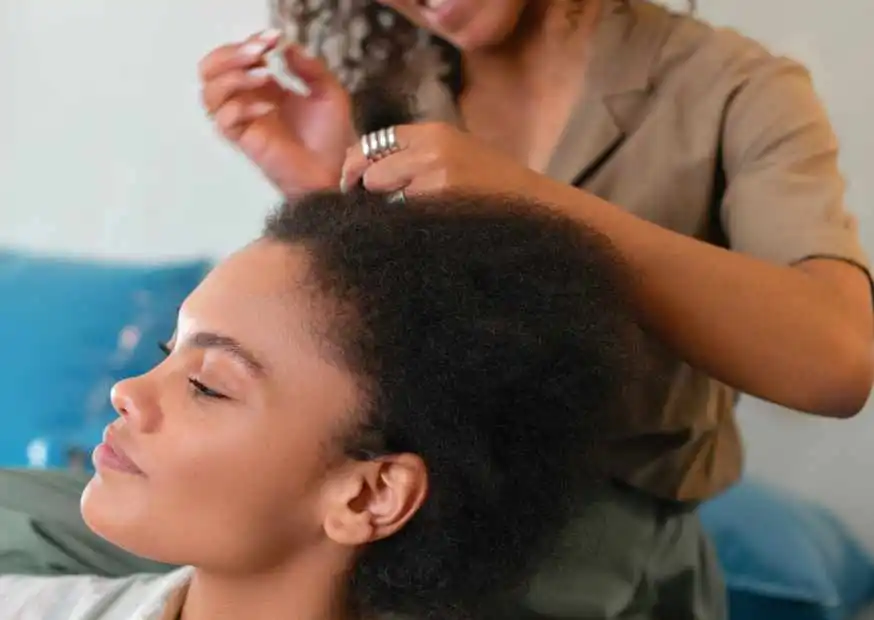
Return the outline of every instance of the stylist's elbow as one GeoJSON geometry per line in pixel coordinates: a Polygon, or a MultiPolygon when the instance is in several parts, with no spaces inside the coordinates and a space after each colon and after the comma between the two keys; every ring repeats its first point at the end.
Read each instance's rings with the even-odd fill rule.
{"type": "Polygon", "coordinates": [[[798,268],[812,278],[817,287],[809,302],[810,306],[822,304],[814,314],[819,316],[818,327],[810,326],[819,332],[819,355],[814,355],[817,370],[809,375],[801,389],[806,392],[806,406],[800,409],[820,416],[845,419],[853,417],[863,409],[871,394],[874,383],[874,321],[871,282],[869,276],[853,266],[836,261],[812,260],[798,264],[798,268]]]}
{"type": "Polygon", "coordinates": [[[845,323],[832,329],[830,337],[824,339],[822,350],[816,362],[816,369],[808,374],[806,379],[798,378],[793,382],[796,402],[794,408],[804,412],[823,417],[842,419],[852,418],[862,410],[871,394],[874,383],[874,345],[869,332],[853,329],[850,324],[845,323]]]}
{"type": "Polygon", "coordinates": [[[855,331],[848,329],[841,342],[830,356],[835,366],[827,372],[830,385],[822,386],[819,402],[815,412],[823,416],[845,419],[853,417],[861,411],[870,397],[874,383],[874,345],[868,337],[862,337],[855,331]]]}

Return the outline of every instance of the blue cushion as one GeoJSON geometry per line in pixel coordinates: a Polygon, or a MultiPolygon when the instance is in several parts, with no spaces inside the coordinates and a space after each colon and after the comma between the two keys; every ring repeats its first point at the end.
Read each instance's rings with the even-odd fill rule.
{"type": "Polygon", "coordinates": [[[849,618],[874,598],[874,561],[837,518],[827,508],[758,482],[746,481],[701,507],[701,515],[705,528],[713,539],[726,577],[733,620],[842,620],[849,618]]]}
{"type": "Polygon", "coordinates": [[[28,444],[37,437],[77,436],[82,428],[100,427],[114,415],[108,402],[109,388],[118,379],[148,370],[161,358],[155,343],[171,336],[178,306],[202,278],[210,266],[205,260],[161,265],[117,263],[80,259],[72,260],[7,251],[0,254],[0,342],[4,343],[0,371],[0,466],[23,466],[28,464],[28,444]]]}

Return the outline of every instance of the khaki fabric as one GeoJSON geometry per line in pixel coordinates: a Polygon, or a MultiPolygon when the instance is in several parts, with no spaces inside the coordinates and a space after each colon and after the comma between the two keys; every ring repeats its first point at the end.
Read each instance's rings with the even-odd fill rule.
{"type": "MultiPolygon", "coordinates": [[[[756,42],[729,30],[722,30],[647,2],[608,0],[595,37],[582,95],[546,172],[555,179],[575,184],[647,220],[679,233],[785,266],[813,257],[830,257],[866,266],[855,219],[844,206],[844,182],[837,165],[837,140],[804,66],[773,55],[756,42]]],[[[667,354],[650,388],[645,409],[611,451],[615,458],[607,467],[619,479],[659,497],[696,502],[712,496],[738,480],[742,464],[742,447],[733,415],[736,396],[733,390],[667,354]]]]}

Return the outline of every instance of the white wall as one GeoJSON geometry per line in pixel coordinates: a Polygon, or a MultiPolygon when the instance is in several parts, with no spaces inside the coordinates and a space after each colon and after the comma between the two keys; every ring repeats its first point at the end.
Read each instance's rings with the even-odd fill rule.
{"type": "Polygon", "coordinates": [[[196,66],[201,54],[218,44],[246,36],[265,25],[267,0],[152,0],[145,2],[98,0],[0,0],[0,182],[0,243],[101,254],[138,256],[225,253],[257,234],[261,218],[276,196],[247,163],[217,139],[199,107],[196,66]]]}
{"type": "MultiPolygon", "coordinates": [[[[276,196],[246,163],[214,137],[198,106],[195,67],[199,56],[215,44],[243,36],[265,24],[266,0],[157,0],[144,2],[97,0],[0,0],[0,243],[113,256],[175,256],[207,253],[220,256],[255,235],[262,215],[276,196]]],[[[874,254],[874,176],[870,163],[874,159],[874,82],[863,66],[874,57],[874,43],[868,30],[874,17],[872,0],[844,0],[839,7],[821,0],[786,2],[738,2],[734,0],[699,0],[704,17],[737,27],[810,64],[843,141],[843,164],[850,180],[850,201],[861,218],[866,247],[874,254]]],[[[746,400],[740,414],[748,441],[750,471],[836,506],[874,549],[874,494],[869,480],[874,474],[874,410],[850,422],[834,423],[809,419],[746,400]]]]}

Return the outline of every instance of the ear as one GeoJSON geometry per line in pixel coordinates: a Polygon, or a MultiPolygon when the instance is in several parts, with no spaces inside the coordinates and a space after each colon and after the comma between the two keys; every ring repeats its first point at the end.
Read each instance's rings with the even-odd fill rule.
{"type": "Polygon", "coordinates": [[[352,546],[358,546],[390,536],[402,528],[420,508],[427,496],[428,486],[427,468],[419,456],[407,453],[386,456],[370,461],[354,463],[349,471],[330,484],[323,524],[326,535],[336,543],[352,546]]]}

